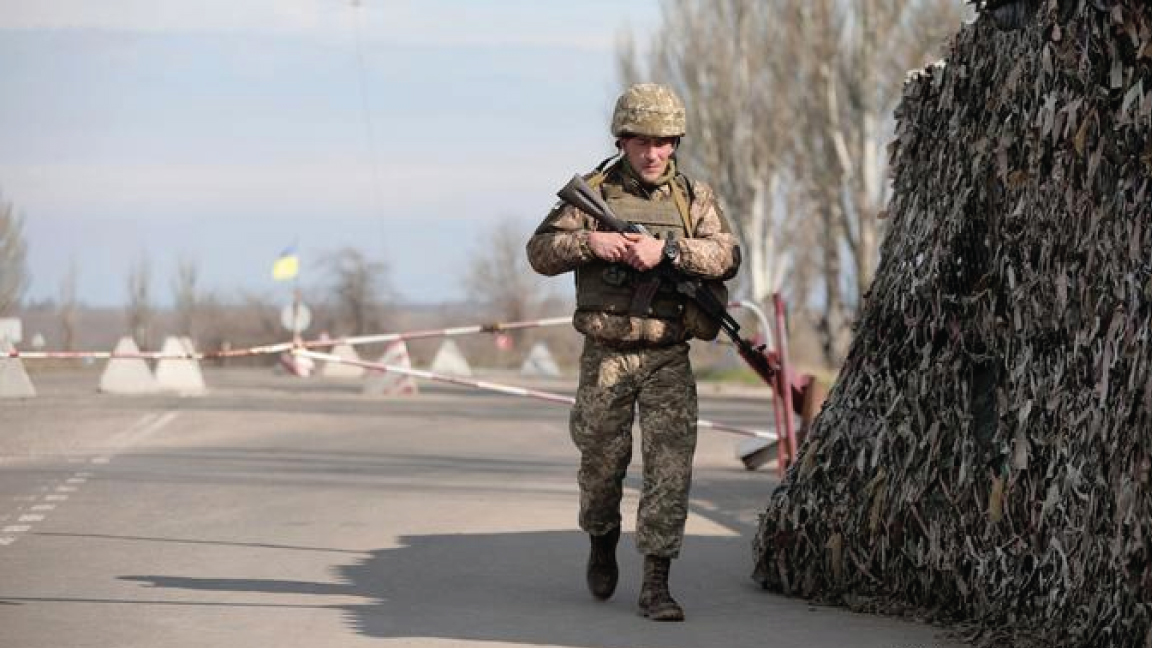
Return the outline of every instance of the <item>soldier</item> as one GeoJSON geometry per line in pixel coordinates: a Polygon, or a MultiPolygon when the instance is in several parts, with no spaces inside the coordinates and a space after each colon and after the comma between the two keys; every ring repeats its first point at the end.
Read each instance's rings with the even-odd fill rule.
{"type": "Polygon", "coordinates": [[[526,245],[529,261],[537,272],[550,276],[575,270],[577,303],[573,324],[585,337],[576,402],[570,415],[570,433],[579,451],[580,527],[590,535],[591,547],[586,576],[589,591],[600,600],[612,596],[619,576],[614,550],[620,536],[622,485],[631,459],[634,412],[639,411],[644,484],[637,514],[636,546],[644,556],[644,573],[639,605],[641,615],[657,621],[682,621],[685,614],[667,589],[670,560],[679,556],[687,514],[692,463],[696,443],[697,393],[689,358],[689,338],[714,339],[719,328],[669,285],[654,290],[650,271],[664,263],[692,277],[720,281],[734,277],[740,263],[739,248],[709,185],[686,178],[677,168],[675,153],[686,128],[683,103],[669,88],[652,83],[629,86],[617,101],[610,126],[619,152],[586,178],[620,218],[642,225],[655,236],[598,231],[595,219],[562,202],[550,212],[526,245]]]}

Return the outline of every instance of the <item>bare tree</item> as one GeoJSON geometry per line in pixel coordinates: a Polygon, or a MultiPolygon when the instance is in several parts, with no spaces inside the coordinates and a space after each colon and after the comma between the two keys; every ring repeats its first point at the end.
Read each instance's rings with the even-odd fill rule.
{"type": "Polygon", "coordinates": [[[61,283],[58,309],[62,339],[62,347],[64,351],[74,351],[76,346],[78,303],[78,270],[76,261],[74,257],[70,261],[68,270],[61,283]]]}
{"type": "MultiPolygon", "coordinates": [[[[285,334],[281,321],[281,310],[270,297],[257,293],[245,291],[241,295],[241,321],[235,324],[236,331],[230,333],[241,341],[259,344],[285,334]]],[[[221,332],[221,339],[225,339],[225,333],[221,332]]]]}
{"type": "Polygon", "coordinates": [[[384,304],[390,297],[389,268],[385,262],[369,260],[359,249],[347,247],[326,255],[322,263],[327,267],[331,281],[330,290],[335,311],[334,320],[341,331],[355,336],[371,332],[384,325],[384,304]]]}
{"type": "Polygon", "coordinates": [[[29,276],[26,264],[26,244],[23,233],[23,219],[15,213],[13,205],[0,198],[0,315],[8,314],[18,306],[28,285],[29,276]]]}
{"type": "Polygon", "coordinates": [[[489,310],[491,315],[506,321],[519,321],[528,319],[536,315],[547,296],[540,278],[528,265],[523,251],[525,238],[525,229],[511,219],[506,219],[497,224],[489,240],[472,254],[465,282],[468,293],[472,299],[484,305],[489,310]]]}
{"type": "Polygon", "coordinates": [[[150,348],[154,313],[151,295],[151,264],[146,254],[141,256],[135,265],[130,269],[127,282],[128,296],[126,311],[127,320],[130,333],[141,348],[150,348]]]}
{"type": "Polygon", "coordinates": [[[179,333],[195,339],[198,332],[197,325],[202,299],[198,287],[199,271],[196,262],[188,258],[180,258],[172,284],[177,322],[179,333]]]}
{"type": "MultiPolygon", "coordinates": [[[[522,321],[539,317],[546,311],[552,314],[570,313],[574,304],[554,296],[546,289],[547,281],[529,267],[524,247],[530,228],[510,217],[506,217],[497,223],[487,238],[481,241],[470,253],[464,284],[470,301],[478,305],[485,315],[495,321],[522,321]]],[[[519,329],[505,333],[517,351],[508,354],[509,347],[486,345],[472,351],[479,359],[495,366],[513,366],[522,361],[523,353],[534,340],[547,341],[554,350],[564,343],[562,336],[558,337],[542,329],[519,329]]]]}
{"type": "MultiPolygon", "coordinates": [[[[885,143],[891,136],[891,115],[907,70],[926,64],[929,55],[958,24],[963,3],[958,0],[667,0],[662,5],[662,28],[652,47],[647,67],[650,77],[676,86],[689,106],[689,132],[681,155],[714,184],[745,249],[748,287],[756,300],[785,287],[793,303],[817,305],[814,324],[821,330],[826,360],[835,364],[843,354],[847,328],[874,273],[878,248],[878,217],[887,198],[885,143]],[[812,249],[794,249],[797,242],[810,242],[812,249]]],[[[624,42],[618,55],[624,81],[638,80],[644,68],[631,42],[624,42]]]]}
{"type": "MultiPolygon", "coordinates": [[[[651,75],[675,86],[688,106],[688,134],[678,154],[692,171],[701,171],[716,189],[730,221],[744,246],[746,283],[754,299],[765,300],[781,287],[788,249],[780,243],[787,227],[778,197],[787,172],[786,121],[777,117],[785,109],[786,93],[778,90],[782,87],[780,59],[768,60],[760,55],[766,43],[777,39],[784,26],[772,18],[771,4],[747,0],[669,0],[662,5],[663,26],[652,49],[651,75]]],[[[645,76],[631,41],[624,41],[619,56],[620,73],[626,82],[637,82],[645,76]]]]}
{"type": "Polygon", "coordinates": [[[780,42],[789,51],[806,51],[810,55],[794,57],[795,92],[791,93],[791,146],[795,153],[791,161],[801,181],[795,186],[811,223],[818,225],[815,235],[819,308],[812,322],[819,331],[826,360],[838,363],[846,349],[848,328],[873,277],[878,256],[879,216],[888,199],[886,144],[892,138],[892,116],[907,70],[922,66],[959,22],[962,4],[955,0],[813,0],[789,3],[787,20],[791,27],[780,42]]]}

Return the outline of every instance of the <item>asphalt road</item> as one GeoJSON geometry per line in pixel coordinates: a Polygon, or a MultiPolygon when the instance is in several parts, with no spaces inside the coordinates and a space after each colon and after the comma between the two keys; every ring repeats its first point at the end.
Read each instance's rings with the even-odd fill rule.
{"type": "MultiPolygon", "coordinates": [[[[597,648],[839,647],[918,648],[954,646],[939,629],[899,619],[854,614],[765,593],[749,577],[756,520],[776,482],[771,470],[746,471],[733,455],[739,437],[702,430],[684,556],[673,563],[672,589],[689,617],[683,624],[655,624],[636,615],[641,560],[631,544],[638,478],[631,476],[626,500],[621,585],[611,601],[593,601],[582,582],[588,540],[576,527],[575,452],[567,436],[565,406],[448,386],[424,385],[418,397],[362,397],[357,382],[303,380],[260,370],[205,370],[210,393],[200,397],[118,397],[96,394],[97,370],[34,373],[38,398],[0,402],[0,648],[267,646],[290,647],[423,646],[555,646],[597,648]]],[[[702,416],[730,424],[766,427],[772,415],[762,394],[704,394],[702,416]]],[[[573,386],[560,383],[543,387],[570,393],[573,386]]]]}

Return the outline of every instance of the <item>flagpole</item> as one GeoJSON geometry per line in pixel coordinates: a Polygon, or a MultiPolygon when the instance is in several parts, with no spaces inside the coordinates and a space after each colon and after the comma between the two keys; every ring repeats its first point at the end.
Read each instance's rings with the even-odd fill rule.
{"type": "Polygon", "coordinates": [[[292,251],[297,260],[296,270],[293,275],[293,309],[292,318],[293,348],[302,347],[303,339],[301,328],[303,328],[299,326],[300,318],[301,292],[300,288],[299,255],[299,241],[295,240],[292,247],[292,251]]]}
{"type": "Polygon", "coordinates": [[[303,342],[300,327],[299,328],[300,315],[299,310],[301,299],[299,284],[299,274],[294,278],[293,291],[293,315],[292,317],[293,347],[301,347],[303,342]]]}

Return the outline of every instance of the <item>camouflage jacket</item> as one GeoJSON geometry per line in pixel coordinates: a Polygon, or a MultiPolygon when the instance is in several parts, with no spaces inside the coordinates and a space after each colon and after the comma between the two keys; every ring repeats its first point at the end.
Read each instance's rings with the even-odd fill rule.
{"type": "MultiPolygon", "coordinates": [[[[738,244],[717,202],[714,192],[707,184],[692,180],[691,185],[692,200],[689,210],[694,229],[689,238],[679,240],[680,254],[674,266],[685,274],[705,279],[729,279],[737,273],[741,259],[738,244]]],[[[540,274],[551,276],[575,270],[578,266],[595,260],[588,243],[590,233],[599,229],[597,220],[566,203],[560,203],[549,213],[527,243],[527,253],[530,264],[540,274]]],[[[584,334],[602,342],[631,344],[660,345],[680,342],[688,339],[683,322],[630,316],[603,312],[577,310],[573,321],[575,328],[584,334]]],[[[618,172],[610,172],[604,182],[621,186],[634,195],[645,197],[645,191],[626,179],[618,172]]],[[[673,200],[671,188],[667,184],[651,192],[650,200],[673,200]]]]}

